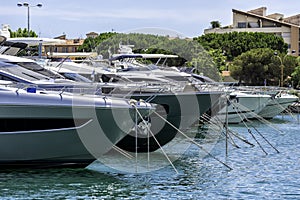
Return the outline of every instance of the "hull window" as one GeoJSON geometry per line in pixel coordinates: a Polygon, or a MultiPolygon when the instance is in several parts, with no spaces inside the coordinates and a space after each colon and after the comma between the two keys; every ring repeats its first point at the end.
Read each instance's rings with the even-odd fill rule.
{"type": "Polygon", "coordinates": [[[9,118],[7,119],[0,119],[0,132],[8,132],[25,131],[44,130],[55,129],[72,128],[80,126],[84,124],[90,120],[88,119],[76,119],[74,122],[74,119],[38,119],[30,118],[32,119],[16,118],[9,118]]]}

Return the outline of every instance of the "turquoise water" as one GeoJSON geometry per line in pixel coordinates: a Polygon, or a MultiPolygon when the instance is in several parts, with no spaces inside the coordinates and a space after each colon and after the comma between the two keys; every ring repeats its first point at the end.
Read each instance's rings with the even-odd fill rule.
{"type": "Polygon", "coordinates": [[[252,123],[280,152],[279,154],[271,147],[253,130],[253,133],[268,155],[264,153],[243,125],[236,125],[230,127],[256,145],[252,147],[238,140],[234,140],[240,148],[235,148],[230,144],[227,159],[225,155],[225,141],[221,138],[210,154],[230,165],[234,170],[230,170],[210,156],[199,158],[199,149],[193,145],[189,148],[185,155],[173,163],[178,171],[178,175],[170,165],[149,173],[134,174],[111,171],[102,171],[103,166],[99,163],[95,163],[88,169],[66,169],[4,170],[0,171],[0,199],[7,199],[122,199],[245,199],[300,199],[300,125],[297,120],[289,116],[279,116],[271,121],[273,125],[279,128],[280,132],[258,121],[252,123]]]}

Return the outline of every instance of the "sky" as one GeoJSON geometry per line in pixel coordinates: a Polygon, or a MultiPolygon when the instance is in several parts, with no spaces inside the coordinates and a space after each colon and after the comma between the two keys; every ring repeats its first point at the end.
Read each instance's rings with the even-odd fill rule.
{"type": "Polygon", "coordinates": [[[204,29],[209,28],[211,21],[219,21],[224,26],[232,24],[232,9],[247,11],[264,6],[267,7],[267,14],[278,13],[282,13],[286,17],[300,13],[300,0],[198,0],[185,0],[181,1],[177,0],[125,0],[46,0],[27,0],[23,1],[5,0],[1,0],[0,15],[0,24],[10,24],[11,30],[15,31],[19,28],[27,28],[27,8],[17,6],[18,1],[22,3],[26,2],[33,6],[39,3],[43,5],[41,8],[35,7],[30,7],[30,29],[34,31],[41,37],[46,37],[51,38],[66,34],[68,39],[82,38],[86,38],[86,33],[93,31],[99,33],[112,31],[125,33],[132,32],[142,32],[158,34],[166,34],[174,36],[187,37],[196,37],[203,34],[204,29]]]}

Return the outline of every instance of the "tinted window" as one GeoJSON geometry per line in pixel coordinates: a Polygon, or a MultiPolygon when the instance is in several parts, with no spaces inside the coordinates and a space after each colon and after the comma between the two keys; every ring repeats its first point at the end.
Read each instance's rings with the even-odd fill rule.
{"type": "Polygon", "coordinates": [[[7,64],[9,65],[4,65],[0,66],[0,70],[5,73],[12,75],[24,80],[29,81],[45,80],[49,80],[50,78],[41,74],[35,72],[19,66],[20,65],[13,65],[7,64]]]}
{"type": "Polygon", "coordinates": [[[27,69],[38,73],[53,79],[56,78],[64,78],[58,74],[55,73],[51,71],[46,69],[34,62],[17,62],[19,63],[15,63],[27,69]]]}

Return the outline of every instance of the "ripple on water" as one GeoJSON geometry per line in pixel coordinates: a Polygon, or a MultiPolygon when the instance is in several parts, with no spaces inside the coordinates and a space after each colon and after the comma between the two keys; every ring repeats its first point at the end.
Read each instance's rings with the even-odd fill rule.
{"type": "MultiPolygon", "coordinates": [[[[214,146],[211,154],[229,165],[234,169],[230,171],[216,160],[209,156],[203,158],[199,156],[202,152],[196,146],[191,146],[186,154],[174,162],[175,166],[179,173],[175,173],[174,169],[169,165],[149,173],[133,174],[112,170],[102,171],[101,163],[95,163],[88,169],[53,169],[31,170],[8,170],[0,171],[0,199],[7,199],[152,199],[258,199],[300,199],[300,133],[299,135],[300,125],[290,117],[285,116],[283,120],[280,116],[271,121],[283,132],[280,133],[274,129],[258,122],[252,123],[280,152],[279,154],[266,144],[260,136],[254,133],[268,153],[266,156],[242,125],[230,127],[256,145],[252,147],[238,140],[234,140],[240,147],[239,149],[229,146],[229,156],[225,157],[225,143],[223,138],[214,146]]],[[[160,159],[164,159],[163,155],[160,159]]]]}

